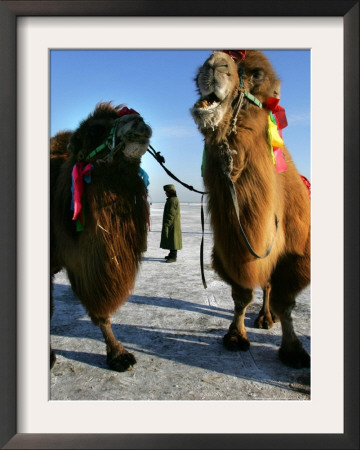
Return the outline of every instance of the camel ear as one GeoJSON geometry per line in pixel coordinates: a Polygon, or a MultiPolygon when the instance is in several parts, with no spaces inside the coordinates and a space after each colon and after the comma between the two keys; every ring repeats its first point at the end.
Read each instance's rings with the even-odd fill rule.
{"type": "Polygon", "coordinates": [[[273,86],[273,90],[272,97],[280,99],[281,97],[281,82],[278,78],[277,81],[276,79],[273,86]]]}

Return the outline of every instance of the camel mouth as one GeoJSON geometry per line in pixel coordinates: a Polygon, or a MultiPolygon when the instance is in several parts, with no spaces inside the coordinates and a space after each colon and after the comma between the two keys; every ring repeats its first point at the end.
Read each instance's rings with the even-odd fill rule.
{"type": "Polygon", "coordinates": [[[210,94],[205,96],[195,103],[194,107],[199,110],[209,110],[217,108],[221,103],[221,101],[214,92],[210,94]]]}
{"type": "Polygon", "coordinates": [[[123,150],[123,153],[125,157],[131,160],[140,160],[142,156],[146,151],[149,145],[152,134],[152,128],[143,122],[144,123],[138,124],[138,129],[131,129],[124,133],[121,137],[121,139],[125,146],[123,150]]]}
{"type": "Polygon", "coordinates": [[[127,133],[122,137],[124,141],[129,142],[142,142],[149,141],[149,140],[151,137],[151,133],[127,133]]]}
{"type": "Polygon", "coordinates": [[[194,105],[190,110],[190,112],[194,119],[196,123],[201,130],[214,129],[218,126],[222,119],[226,111],[226,103],[227,95],[222,96],[221,93],[212,92],[212,93],[202,96],[194,105]]]}
{"type": "Polygon", "coordinates": [[[138,140],[134,142],[130,142],[126,143],[125,147],[123,150],[123,154],[127,159],[135,161],[139,161],[141,158],[146,152],[150,141],[146,138],[145,137],[143,141],[138,140]]]}
{"type": "Polygon", "coordinates": [[[136,140],[132,141],[128,141],[128,143],[136,144],[143,147],[147,148],[149,146],[150,142],[150,138],[145,136],[141,137],[138,137],[136,140]]]}

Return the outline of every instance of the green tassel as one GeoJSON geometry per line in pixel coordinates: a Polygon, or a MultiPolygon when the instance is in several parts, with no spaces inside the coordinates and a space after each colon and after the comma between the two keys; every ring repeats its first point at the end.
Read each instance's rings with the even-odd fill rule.
{"type": "MultiPolygon", "coordinates": [[[[268,140],[270,148],[270,153],[273,163],[274,165],[275,163],[275,156],[273,150],[272,142],[270,134],[269,125],[268,123],[267,125],[267,130],[268,140]]],[[[269,114],[271,121],[275,123],[276,125],[276,121],[272,113],[270,112],[269,114]]]]}
{"type": "Polygon", "coordinates": [[[82,216],[82,224],[81,221],[78,219],[77,218],[76,225],[76,231],[82,231],[84,230],[85,222],[85,195],[83,198],[81,214],[82,216]]]}

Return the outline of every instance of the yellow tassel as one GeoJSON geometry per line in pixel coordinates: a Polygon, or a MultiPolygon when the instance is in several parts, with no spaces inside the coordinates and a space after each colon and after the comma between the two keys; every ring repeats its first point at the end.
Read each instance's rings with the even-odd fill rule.
{"type": "Polygon", "coordinates": [[[277,126],[273,121],[270,114],[269,113],[268,120],[268,131],[269,135],[270,143],[272,147],[278,147],[282,148],[284,147],[284,143],[280,135],[279,134],[277,126]]]}

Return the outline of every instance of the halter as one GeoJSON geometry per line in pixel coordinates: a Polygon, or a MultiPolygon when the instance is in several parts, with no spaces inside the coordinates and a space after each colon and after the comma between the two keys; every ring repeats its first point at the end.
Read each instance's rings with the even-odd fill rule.
{"type": "Polygon", "coordinates": [[[109,148],[110,152],[113,152],[115,147],[114,143],[115,139],[115,126],[117,119],[114,125],[111,129],[108,137],[104,143],[99,146],[89,154],[86,158],[87,161],[94,157],[99,153],[103,151],[105,148],[109,148]]]}
{"type": "Polygon", "coordinates": [[[119,151],[120,148],[124,146],[123,142],[120,141],[117,145],[115,145],[116,135],[116,131],[119,125],[119,118],[115,120],[115,121],[105,142],[100,145],[85,157],[84,156],[83,152],[79,152],[78,157],[78,161],[86,161],[88,162],[97,155],[106,149],[110,150],[109,151],[104,158],[96,160],[96,164],[102,163],[106,163],[104,162],[110,163],[113,161],[115,153],[119,151]]]}
{"type": "Polygon", "coordinates": [[[77,231],[81,231],[84,229],[85,221],[85,216],[82,201],[84,189],[84,182],[89,183],[91,182],[91,173],[94,167],[90,160],[104,150],[108,148],[109,152],[101,159],[97,159],[95,164],[106,163],[111,163],[113,160],[116,152],[125,147],[125,143],[120,141],[117,145],[115,145],[116,137],[116,132],[119,126],[120,118],[125,115],[133,114],[140,115],[135,110],[124,107],[117,113],[118,117],[115,120],[108,137],[104,143],[99,146],[85,157],[82,151],[78,153],[78,160],[74,165],[72,171],[72,190],[71,208],[74,212],[72,220],[76,220],[76,227],[77,231]]]}
{"type": "Polygon", "coordinates": [[[79,162],[83,160],[88,161],[97,155],[105,149],[109,149],[109,153],[103,158],[96,161],[96,163],[105,163],[103,162],[112,163],[115,153],[119,151],[124,145],[121,141],[115,146],[116,136],[116,132],[119,126],[119,122],[121,118],[125,115],[133,114],[138,115],[140,114],[136,111],[128,108],[124,106],[118,113],[118,117],[115,121],[105,142],[100,145],[94,150],[90,153],[85,158],[82,152],[79,153],[78,158],[79,162]]]}
{"type": "Polygon", "coordinates": [[[260,108],[262,108],[262,104],[259,99],[258,99],[248,91],[244,88],[244,84],[243,80],[244,76],[244,70],[242,66],[239,71],[239,92],[234,109],[233,115],[231,120],[231,124],[230,133],[236,134],[236,123],[238,114],[242,107],[243,103],[246,98],[254,104],[260,108]]]}

